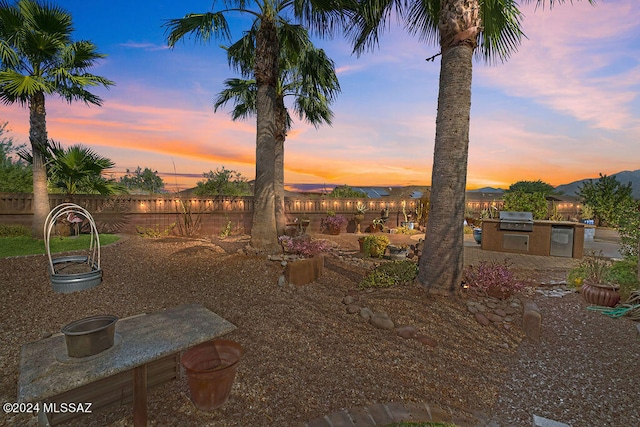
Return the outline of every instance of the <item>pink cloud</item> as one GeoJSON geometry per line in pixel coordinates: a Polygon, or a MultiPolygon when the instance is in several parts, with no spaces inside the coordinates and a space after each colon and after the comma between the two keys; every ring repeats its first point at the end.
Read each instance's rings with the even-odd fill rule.
{"type": "Polygon", "coordinates": [[[638,69],[613,71],[604,69],[625,56],[624,49],[606,49],[607,44],[613,45],[640,33],[640,23],[631,0],[612,3],[598,3],[595,8],[584,2],[556,6],[552,11],[540,9],[534,12],[532,5],[521,8],[525,11],[524,29],[530,40],[523,40],[521,49],[508,62],[493,68],[483,67],[477,73],[485,84],[502,87],[506,93],[514,96],[530,98],[552,109],[572,116],[579,120],[588,122],[591,126],[606,129],[622,129],[638,121],[631,112],[629,105],[637,95],[634,85],[638,82],[638,69]],[[591,41],[596,39],[605,49],[597,50],[591,41]]]}

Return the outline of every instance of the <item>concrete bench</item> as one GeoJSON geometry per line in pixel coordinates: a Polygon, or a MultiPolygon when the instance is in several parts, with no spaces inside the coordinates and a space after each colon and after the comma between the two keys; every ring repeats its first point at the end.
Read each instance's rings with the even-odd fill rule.
{"type": "Polygon", "coordinates": [[[40,425],[55,424],[69,419],[79,414],[69,412],[63,413],[42,413],[45,402],[49,409],[60,403],[90,403],[92,413],[106,407],[133,402],[134,426],[147,426],[147,388],[176,378],[180,371],[179,357],[181,352],[193,346],[236,330],[234,325],[199,304],[181,306],[152,314],[145,314],[119,320],[116,325],[114,346],[94,356],[75,359],[67,356],[64,336],[60,334],[22,346],[18,387],[18,403],[41,403],[39,417],[40,425]]]}

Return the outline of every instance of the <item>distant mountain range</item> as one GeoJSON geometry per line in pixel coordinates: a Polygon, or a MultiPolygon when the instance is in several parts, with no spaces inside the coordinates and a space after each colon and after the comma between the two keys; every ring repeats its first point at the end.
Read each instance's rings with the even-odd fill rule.
{"type": "MultiPolygon", "coordinates": [[[[624,171],[612,174],[622,185],[626,185],[630,182],[632,186],[632,196],[636,199],[640,199],[640,170],[636,170],[634,171],[624,171]]],[[[584,179],[555,187],[556,191],[564,195],[571,196],[576,196],[580,186],[591,179],[596,182],[599,178],[599,176],[596,177],[584,179]]]]}
{"type": "MultiPolygon", "coordinates": [[[[640,199],[640,169],[633,171],[624,171],[612,174],[621,184],[625,185],[630,182],[632,186],[632,194],[635,199],[640,199]]],[[[301,192],[327,194],[336,186],[332,184],[292,184],[287,186],[289,191],[296,192],[301,192]]],[[[576,196],[580,186],[591,179],[597,181],[599,176],[592,178],[587,178],[555,187],[556,192],[568,196],[576,196]]],[[[401,194],[404,196],[409,190],[417,190],[426,191],[427,187],[418,187],[414,186],[400,187],[377,186],[365,188],[377,188],[387,190],[391,194],[395,196],[401,194]]],[[[479,188],[481,189],[470,190],[467,192],[488,194],[495,193],[503,193],[505,189],[490,187],[479,188]]],[[[362,190],[366,187],[357,187],[362,190]]]]}
{"type": "MultiPolygon", "coordinates": [[[[636,170],[634,171],[624,171],[612,174],[622,185],[626,185],[630,182],[632,186],[632,196],[636,199],[640,199],[640,170],[636,170]]],[[[592,178],[587,178],[569,183],[556,186],[555,191],[561,195],[570,196],[576,196],[580,186],[589,181],[590,180],[597,181],[599,176],[592,178]]],[[[506,190],[499,188],[485,187],[480,189],[470,190],[467,192],[491,194],[492,193],[502,193],[506,190]]]]}

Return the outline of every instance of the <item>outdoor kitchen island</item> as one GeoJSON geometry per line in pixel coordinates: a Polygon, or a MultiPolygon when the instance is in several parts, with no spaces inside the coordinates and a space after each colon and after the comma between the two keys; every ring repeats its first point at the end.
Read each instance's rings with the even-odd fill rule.
{"type": "Polygon", "coordinates": [[[564,221],[534,220],[529,218],[521,219],[508,218],[508,214],[506,218],[496,219],[484,219],[482,223],[482,231],[481,246],[483,250],[547,256],[554,256],[578,258],[582,258],[584,242],[584,224],[575,222],[564,221]]]}

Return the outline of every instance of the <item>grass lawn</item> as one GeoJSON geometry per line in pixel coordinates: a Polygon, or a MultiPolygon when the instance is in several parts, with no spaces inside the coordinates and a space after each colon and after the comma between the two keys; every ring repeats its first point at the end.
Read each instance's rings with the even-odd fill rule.
{"type": "MultiPolygon", "coordinates": [[[[44,241],[23,236],[16,237],[0,237],[0,258],[12,256],[16,256],[36,254],[45,254],[46,252],[44,241]]],[[[90,239],[90,234],[82,234],[76,237],[52,237],[50,241],[51,252],[53,253],[89,249],[90,239]]],[[[109,244],[119,240],[119,236],[108,234],[99,234],[100,246],[109,244]]]]}

